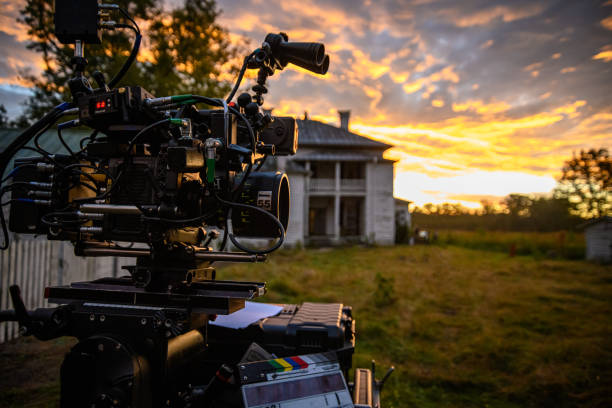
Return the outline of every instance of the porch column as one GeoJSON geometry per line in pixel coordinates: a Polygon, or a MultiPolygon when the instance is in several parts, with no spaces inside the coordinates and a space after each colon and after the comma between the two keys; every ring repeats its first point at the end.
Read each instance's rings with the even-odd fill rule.
{"type": "Polygon", "coordinates": [[[337,193],[334,196],[334,238],[337,242],[340,238],[340,197],[339,193],[335,192],[337,193]]]}
{"type": "Polygon", "coordinates": [[[334,239],[339,242],[340,236],[340,202],[341,180],[341,164],[338,160],[335,164],[335,183],[334,206],[334,239]]]}
{"type": "Polygon", "coordinates": [[[341,186],[341,166],[340,162],[335,162],[335,190],[337,193],[340,192],[341,186]]]}

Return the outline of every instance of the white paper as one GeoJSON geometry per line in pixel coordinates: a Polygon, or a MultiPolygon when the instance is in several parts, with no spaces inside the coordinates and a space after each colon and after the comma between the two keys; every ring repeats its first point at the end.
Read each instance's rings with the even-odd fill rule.
{"type": "Polygon", "coordinates": [[[223,327],[235,329],[240,329],[245,328],[251,324],[261,319],[277,315],[284,308],[281,306],[273,305],[262,303],[252,302],[246,301],[244,308],[229,315],[218,315],[215,321],[211,321],[210,324],[223,327]]]}

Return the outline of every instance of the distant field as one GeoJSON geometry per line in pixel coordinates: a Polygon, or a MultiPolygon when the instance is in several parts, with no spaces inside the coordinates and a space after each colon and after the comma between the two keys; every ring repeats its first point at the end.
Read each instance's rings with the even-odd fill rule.
{"type": "Polygon", "coordinates": [[[451,230],[431,230],[432,234],[437,238],[434,243],[442,245],[455,245],[467,248],[497,251],[509,254],[513,251],[517,255],[529,255],[540,258],[542,257],[570,259],[584,259],[585,253],[585,247],[584,234],[566,231],[552,232],[519,232],[497,231],[473,231],[451,230]]]}
{"type": "MultiPolygon", "coordinates": [[[[535,257],[509,257],[506,253],[465,249],[452,246],[399,246],[387,248],[351,248],[328,250],[295,250],[275,253],[267,264],[230,266],[219,271],[219,279],[266,280],[270,291],[263,299],[268,302],[339,301],[353,306],[358,332],[355,366],[369,367],[371,359],[376,359],[381,371],[393,363],[397,368],[383,394],[383,407],[612,407],[612,269],[580,261],[552,260],[535,257]]],[[[57,342],[37,353],[43,343],[28,350],[22,340],[8,345],[0,345],[0,364],[5,369],[0,381],[0,406],[56,406],[52,396],[58,389],[50,370],[36,370],[36,360],[46,361],[44,368],[58,361],[67,347],[67,342],[57,342]]]]}

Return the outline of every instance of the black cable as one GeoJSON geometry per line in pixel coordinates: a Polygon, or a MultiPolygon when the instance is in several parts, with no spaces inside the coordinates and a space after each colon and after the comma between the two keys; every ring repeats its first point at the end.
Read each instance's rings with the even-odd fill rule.
{"type": "Polygon", "coordinates": [[[54,159],[50,153],[45,151],[42,151],[36,148],[28,146],[24,146],[19,149],[20,150],[28,150],[33,151],[40,154],[55,165],[61,168],[64,165],[62,165],[54,159]]]}
{"type": "Polygon", "coordinates": [[[81,224],[89,221],[88,220],[78,219],[76,212],[66,212],[59,211],[55,212],[51,212],[43,215],[40,219],[43,224],[50,226],[57,226],[61,227],[62,225],[71,224],[81,224]],[[63,216],[61,215],[66,215],[70,216],[77,217],[77,219],[70,220],[52,221],[47,220],[47,218],[52,217],[63,216]]]}
{"type": "Polygon", "coordinates": [[[12,177],[16,173],[20,170],[24,168],[35,168],[38,166],[35,164],[24,164],[16,167],[12,170],[9,173],[5,178],[0,181],[0,183],[4,183],[5,182],[12,177]]]}
{"type": "Polygon", "coordinates": [[[140,34],[140,30],[139,27],[135,21],[124,8],[119,8],[119,11],[133,24],[135,29],[138,34],[140,34]]]}
{"type": "Polygon", "coordinates": [[[80,140],[79,145],[81,149],[81,153],[82,152],[86,149],[87,145],[83,146],[83,142],[88,139],[90,143],[95,140],[96,137],[98,133],[98,130],[94,130],[89,136],[85,137],[80,140]]]}
{"type": "MultiPolygon", "coordinates": [[[[49,112],[27,129],[22,132],[15,140],[8,145],[0,155],[0,175],[3,175],[10,161],[18,150],[22,148],[34,137],[45,132],[61,117],[63,112],[70,108],[72,105],[68,103],[62,103],[49,112]]],[[[4,241],[0,247],[3,251],[9,247],[9,237],[3,211],[0,211],[0,228],[1,226],[4,241]]]]}
{"type": "MultiPolygon", "coordinates": [[[[75,163],[66,166],[61,169],[57,176],[57,177],[65,171],[74,169],[75,168],[89,168],[97,171],[103,174],[109,178],[114,182],[116,181],[115,177],[114,177],[106,170],[100,167],[92,165],[81,163],[75,163]]],[[[83,172],[79,172],[87,176],[90,174],[83,172]]],[[[97,182],[92,178],[90,179],[94,182],[97,182]]]]}
{"type": "Polygon", "coordinates": [[[252,250],[241,245],[234,237],[233,232],[228,233],[229,238],[234,245],[239,249],[250,254],[267,254],[272,252],[279,248],[283,244],[285,237],[285,231],[284,227],[278,218],[269,212],[258,207],[246,204],[231,202],[222,199],[215,193],[215,198],[220,202],[230,207],[226,220],[226,224],[231,228],[231,222],[232,210],[234,207],[239,208],[243,208],[257,211],[264,214],[273,220],[277,225],[281,233],[276,244],[269,248],[262,250],[252,250]]]}
{"type": "Polygon", "coordinates": [[[123,9],[119,7],[119,11],[130,21],[134,24],[134,27],[122,24],[115,25],[120,28],[130,28],[134,30],[136,34],[132,50],[130,54],[120,70],[111,80],[108,84],[109,88],[112,88],[119,83],[119,82],[127,72],[136,58],[138,54],[142,38],[139,27],[129,14],[123,9]]]}
{"type": "Polygon", "coordinates": [[[37,134],[35,138],[34,137],[34,142],[33,142],[37,150],[38,149],[41,153],[42,154],[51,155],[51,153],[42,148],[39,143],[39,139],[44,133],[45,132],[40,132],[42,133],[37,134]]]}
{"type": "MultiPolygon", "coordinates": [[[[252,151],[255,152],[256,146],[256,138],[255,133],[250,123],[246,117],[236,108],[228,105],[228,110],[232,113],[236,115],[246,126],[249,134],[251,147],[252,151]]],[[[197,101],[205,103],[212,106],[223,107],[223,102],[222,100],[210,98],[198,95],[193,95],[192,98],[197,101]]]]}
{"type": "Polygon", "coordinates": [[[140,131],[130,140],[126,154],[126,156],[128,156],[134,144],[137,140],[140,137],[144,134],[145,134],[155,127],[165,123],[169,123],[171,119],[170,118],[166,118],[149,125],[144,128],[140,131]]]}
{"type": "Polygon", "coordinates": [[[75,154],[69,146],[64,139],[62,135],[62,132],[60,127],[58,127],[57,131],[58,137],[61,143],[71,156],[74,156],[75,154]]]}
{"type": "Polygon", "coordinates": [[[248,63],[250,59],[251,58],[255,55],[256,51],[253,51],[252,53],[245,57],[245,58],[237,79],[233,88],[230,93],[226,99],[226,103],[232,102],[231,101],[235,95],[239,87],[247,68],[248,63]]]}

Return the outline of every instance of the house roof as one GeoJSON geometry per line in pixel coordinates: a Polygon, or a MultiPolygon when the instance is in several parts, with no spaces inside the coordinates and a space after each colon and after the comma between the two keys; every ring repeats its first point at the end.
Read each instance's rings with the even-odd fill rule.
{"type": "Polygon", "coordinates": [[[321,146],[330,147],[334,146],[339,147],[364,148],[379,150],[385,150],[394,146],[375,141],[344,129],[317,121],[305,119],[297,120],[299,139],[299,146],[321,146]]]}
{"type": "Polygon", "coordinates": [[[612,216],[603,216],[603,217],[591,219],[579,225],[578,226],[579,229],[585,229],[597,224],[601,223],[612,224],[612,216]]]}
{"type": "Polygon", "coordinates": [[[380,152],[357,151],[359,152],[351,151],[320,151],[300,154],[298,149],[298,154],[291,161],[344,161],[369,162],[375,161],[379,163],[393,163],[395,161],[381,158],[380,152]]]}

